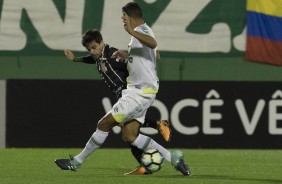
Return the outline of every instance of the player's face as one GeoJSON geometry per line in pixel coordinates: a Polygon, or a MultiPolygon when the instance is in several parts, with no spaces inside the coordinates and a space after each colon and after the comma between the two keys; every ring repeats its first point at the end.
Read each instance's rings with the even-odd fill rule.
{"type": "Polygon", "coordinates": [[[104,46],[104,44],[102,40],[100,44],[98,43],[94,40],[93,41],[89,43],[86,49],[88,50],[92,57],[96,58],[96,59],[100,57],[101,57],[104,46]]]}

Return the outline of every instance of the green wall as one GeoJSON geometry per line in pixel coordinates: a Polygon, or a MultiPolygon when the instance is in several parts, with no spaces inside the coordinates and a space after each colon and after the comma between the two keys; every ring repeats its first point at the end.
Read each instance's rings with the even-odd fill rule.
{"type": "MultiPolygon", "coordinates": [[[[160,80],[190,80],[197,81],[197,80],[210,81],[282,81],[282,68],[276,66],[246,61],[243,57],[226,57],[228,58],[220,57],[204,58],[184,57],[163,57],[157,67],[160,80]]],[[[96,79],[100,80],[100,76],[96,70],[96,66],[87,64],[70,62],[65,57],[39,56],[34,57],[30,56],[26,56],[22,57],[0,57],[0,79],[96,79]]]]}

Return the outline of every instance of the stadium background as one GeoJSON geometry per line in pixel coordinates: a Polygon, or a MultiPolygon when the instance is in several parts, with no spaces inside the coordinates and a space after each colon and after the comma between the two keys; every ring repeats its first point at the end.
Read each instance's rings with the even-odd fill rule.
{"type": "MultiPolygon", "coordinates": [[[[282,133],[281,120],[281,71],[280,67],[246,61],[244,57],[246,29],[246,1],[225,0],[173,0],[138,0],[144,11],[146,21],[155,31],[162,59],[158,66],[158,71],[161,82],[161,89],[153,108],[149,109],[149,115],[155,118],[170,119],[173,130],[173,141],[167,144],[162,141],[158,135],[151,135],[157,140],[169,147],[198,148],[282,148],[281,137],[282,133]]],[[[53,1],[33,0],[0,0],[0,143],[0,147],[82,147],[95,129],[97,120],[109,109],[114,100],[110,92],[100,78],[95,66],[68,62],[63,54],[63,48],[70,48],[80,55],[86,54],[80,43],[81,34],[88,28],[97,28],[103,33],[105,42],[122,49],[126,49],[129,37],[123,30],[122,26],[120,9],[128,1],[98,0],[94,1],[90,0],[81,1],[71,0],[53,1]]],[[[128,147],[122,142],[117,128],[110,136],[105,147],[128,147]]],[[[151,129],[148,133],[154,133],[151,129]]]]}

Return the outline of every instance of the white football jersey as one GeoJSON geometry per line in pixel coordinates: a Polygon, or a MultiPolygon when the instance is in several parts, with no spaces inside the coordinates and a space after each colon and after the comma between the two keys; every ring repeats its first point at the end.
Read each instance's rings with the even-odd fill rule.
{"type": "MultiPolygon", "coordinates": [[[[140,42],[139,40],[132,36],[130,42],[128,46],[128,54],[129,52],[127,68],[128,68],[129,75],[127,79],[127,89],[133,88],[142,90],[144,94],[148,94],[157,93],[159,88],[159,80],[157,76],[156,65],[156,48],[152,49],[140,42]]],[[[155,38],[154,34],[151,28],[145,23],[136,27],[134,30],[141,33],[148,35],[155,38]]]]}

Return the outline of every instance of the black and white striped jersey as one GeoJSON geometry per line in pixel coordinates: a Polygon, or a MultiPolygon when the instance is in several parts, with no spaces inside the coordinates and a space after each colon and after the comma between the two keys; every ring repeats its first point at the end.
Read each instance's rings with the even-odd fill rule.
{"type": "Polygon", "coordinates": [[[105,44],[105,47],[101,57],[97,59],[94,59],[91,55],[80,57],[78,59],[79,61],[90,64],[96,64],[97,69],[99,72],[102,78],[117,98],[121,98],[121,91],[126,88],[127,84],[126,82],[126,78],[128,77],[127,65],[126,60],[121,59],[119,60],[114,59],[116,58],[111,58],[114,52],[118,50],[118,49],[109,46],[109,45],[105,44]]]}

